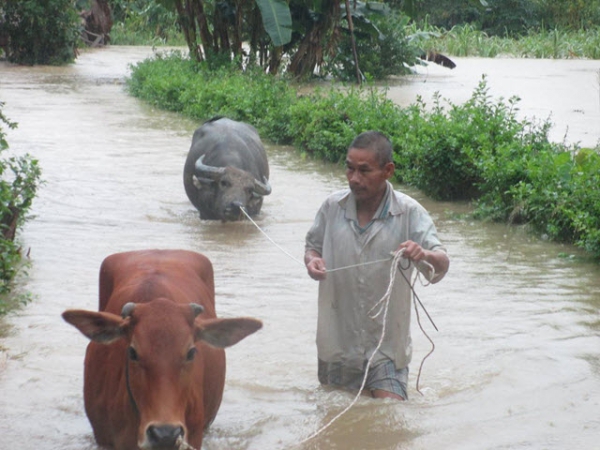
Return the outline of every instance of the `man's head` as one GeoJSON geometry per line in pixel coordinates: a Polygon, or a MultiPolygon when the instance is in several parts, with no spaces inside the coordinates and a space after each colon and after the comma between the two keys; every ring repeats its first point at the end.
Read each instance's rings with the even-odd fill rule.
{"type": "Polygon", "coordinates": [[[392,144],[384,134],[376,131],[367,131],[357,136],[352,142],[348,150],[346,160],[346,174],[350,187],[358,203],[371,203],[378,205],[386,189],[386,182],[394,173],[395,166],[392,161],[392,144]]]}
{"type": "Polygon", "coordinates": [[[388,163],[393,163],[392,149],[392,145],[389,139],[382,133],[378,131],[365,131],[354,138],[348,149],[360,149],[369,150],[375,153],[380,167],[383,168],[388,163]]]}

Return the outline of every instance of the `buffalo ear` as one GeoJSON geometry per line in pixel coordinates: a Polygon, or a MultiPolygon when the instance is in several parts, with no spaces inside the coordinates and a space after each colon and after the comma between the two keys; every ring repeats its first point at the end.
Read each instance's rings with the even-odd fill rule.
{"type": "Polygon", "coordinates": [[[232,319],[212,319],[196,321],[195,336],[197,340],[201,340],[215,347],[222,348],[229,347],[237,343],[246,337],[262,328],[262,321],[251,318],[234,318],[232,319]]]}
{"type": "Polygon", "coordinates": [[[129,318],[124,319],[117,315],[104,312],[95,312],[83,310],[66,310],[62,315],[64,320],[78,329],[83,334],[91,340],[98,343],[107,344],[114,342],[124,336],[126,327],[131,322],[129,318]]]}

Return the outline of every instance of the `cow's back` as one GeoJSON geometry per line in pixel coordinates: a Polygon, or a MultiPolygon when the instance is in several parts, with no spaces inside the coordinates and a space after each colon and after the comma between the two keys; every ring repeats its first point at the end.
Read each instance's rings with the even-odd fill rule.
{"type": "Polygon", "coordinates": [[[197,303],[205,307],[205,317],[215,317],[214,296],[214,277],[212,264],[208,258],[198,253],[184,250],[145,250],[119,253],[108,256],[101,265],[99,280],[99,310],[119,314],[124,304],[129,302],[144,303],[158,297],[170,298],[181,303],[197,303]]]}

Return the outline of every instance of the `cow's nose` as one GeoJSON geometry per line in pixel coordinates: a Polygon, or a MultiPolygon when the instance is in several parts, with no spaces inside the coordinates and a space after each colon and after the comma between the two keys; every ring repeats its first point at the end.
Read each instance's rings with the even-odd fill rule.
{"type": "Polygon", "coordinates": [[[148,441],[152,447],[165,448],[175,448],[178,439],[184,436],[184,430],[182,426],[164,425],[150,425],[146,431],[148,441]]]}

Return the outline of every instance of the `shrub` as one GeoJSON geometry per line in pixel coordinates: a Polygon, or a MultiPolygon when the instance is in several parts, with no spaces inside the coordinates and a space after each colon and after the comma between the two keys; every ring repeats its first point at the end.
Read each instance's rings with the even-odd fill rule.
{"type": "MultiPolygon", "coordinates": [[[[385,16],[373,15],[369,17],[370,21],[362,16],[355,17],[355,36],[357,55],[361,73],[368,80],[382,80],[391,75],[400,75],[410,73],[410,67],[419,63],[419,55],[421,51],[415,44],[410,41],[406,33],[409,17],[391,13],[385,16]]],[[[349,31],[341,39],[338,45],[338,50],[333,58],[329,58],[322,71],[324,75],[331,75],[336,79],[345,81],[356,80],[356,65],[353,57],[352,44],[349,31]]]]}
{"type": "MultiPolygon", "coordinates": [[[[15,241],[15,233],[25,220],[25,215],[30,208],[40,181],[40,171],[37,161],[26,155],[21,157],[11,156],[0,159],[0,314],[6,313],[8,304],[5,296],[12,291],[12,282],[19,269],[21,258],[20,248],[15,241]]],[[[8,146],[2,124],[10,128],[15,128],[16,124],[8,120],[2,113],[2,108],[4,104],[0,101],[0,154],[6,151],[8,146]]]]}
{"type": "Polygon", "coordinates": [[[134,68],[129,84],[131,91],[153,102],[201,119],[222,115],[255,124],[264,138],[277,142],[291,143],[307,154],[334,162],[343,161],[348,145],[357,134],[374,128],[388,135],[393,143],[397,180],[417,187],[433,198],[447,200],[467,199],[473,201],[477,218],[523,223],[555,240],[575,243],[600,259],[600,157],[597,149],[580,149],[548,141],[551,124],[548,120],[539,122],[517,118],[519,98],[492,100],[484,77],[468,101],[461,105],[443,104],[439,95],[435,96],[433,107],[429,109],[421,99],[404,110],[387,98],[383,90],[372,87],[321,87],[299,97],[293,87],[284,81],[261,72],[248,71],[245,75],[226,67],[214,69],[170,56],[142,62],[134,68]]]}
{"type": "Polygon", "coordinates": [[[80,24],[72,0],[20,0],[5,2],[3,7],[4,11],[5,28],[10,37],[8,59],[12,62],[28,65],[40,64],[59,65],[73,62],[76,56],[76,47],[79,37],[80,24]]]}
{"type": "Polygon", "coordinates": [[[244,73],[240,72],[237,65],[229,64],[212,69],[207,63],[198,63],[187,58],[183,58],[176,51],[165,54],[157,54],[154,60],[148,59],[135,65],[132,75],[127,82],[130,93],[165,109],[180,112],[186,115],[203,121],[215,116],[226,116],[236,120],[250,122],[273,141],[280,142],[285,140],[290,104],[295,100],[296,92],[287,82],[267,75],[256,68],[249,69],[244,73]]]}

